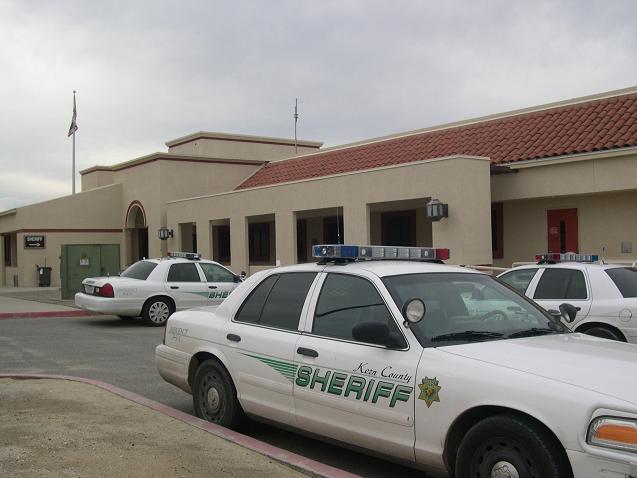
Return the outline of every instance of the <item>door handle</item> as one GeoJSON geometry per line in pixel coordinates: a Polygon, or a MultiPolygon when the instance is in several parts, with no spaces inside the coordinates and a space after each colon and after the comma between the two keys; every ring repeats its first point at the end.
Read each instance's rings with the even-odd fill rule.
{"type": "Polygon", "coordinates": [[[177,286],[170,286],[171,289],[179,289],[179,287],[177,286]]]}
{"type": "Polygon", "coordinates": [[[305,347],[300,347],[296,350],[298,354],[311,357],[316,358],[319,356],[318,352],[312,349],[304,348],[305,347]]]}
{"type": "Polygon", "coordinates": [[[210,289],[216,289],[219,287],[215,285],[211,285],[207,287],[210,289]]]}
{"type": "Polygon", "coordinates": [[[229,333],[228,335],[227,333],[227,339],[234,342],[239,342],[241,341],[241,337],[235,334],[233,334],[229,333]]]}

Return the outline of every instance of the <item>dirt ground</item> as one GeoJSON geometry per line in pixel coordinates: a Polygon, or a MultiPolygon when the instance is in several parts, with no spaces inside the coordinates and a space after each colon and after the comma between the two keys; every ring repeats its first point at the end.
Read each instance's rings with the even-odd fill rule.
{"type": "Polygon", "coordinates": [[[16,478],[171,477],[307,477],[302,474],[267,457],[91,385],[61,380],[26,380],[0,379],[0,478],[16,478]]]}

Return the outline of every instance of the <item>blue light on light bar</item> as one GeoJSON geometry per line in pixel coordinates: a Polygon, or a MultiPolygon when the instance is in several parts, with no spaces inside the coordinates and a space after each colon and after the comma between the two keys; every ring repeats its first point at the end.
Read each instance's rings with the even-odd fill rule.
{"type": "Polygon", "coordinates": [[[449,249],[422,247],[373,246],[343,245],[335,244],[337,245],[315,245],[312,249],[313,257],[318,259],[381,260],[447,260],[450,256],[449,249]]]}
{"type": "Polygon", "coordinates": [[[544,254],[538,254],[535,256],[536,262],[599,262],[599,256],[597,255],[582,254],[568,253],[546,253],[544,254]]]}

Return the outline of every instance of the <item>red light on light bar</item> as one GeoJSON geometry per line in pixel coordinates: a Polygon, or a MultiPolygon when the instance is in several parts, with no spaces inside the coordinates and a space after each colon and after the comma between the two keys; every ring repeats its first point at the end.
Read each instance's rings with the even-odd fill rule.
{"type": "Polygon", "coordinates": [[[450,257],[450,249],[446,248],[438,248],[434,251],[436,251],[436,259],[441,260],[448,260],[450,257]]]}

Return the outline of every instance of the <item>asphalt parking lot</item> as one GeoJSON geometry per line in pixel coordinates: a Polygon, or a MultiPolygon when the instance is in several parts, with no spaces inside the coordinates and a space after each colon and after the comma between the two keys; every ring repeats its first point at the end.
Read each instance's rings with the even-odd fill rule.
{"type": "MultiPolygon", "coordinates": [[[[109,383],[193,415],[191,396],[160,379],[154,364],[154,347],[162,341],[164,328],[152,328],[143,326],[140,321],[125,321],[114,317],[101,316],[88,318],[53,318],[0,320],[0,373],[29,373],[62,374],[94,379],[109,383]]],[[[255,438],[318,461],[365,477],[376,478],[400,475],[406,478],[424,477],[421,472],[385,461],[262,424],[252,423],[244,432],[255,438]]]]}

